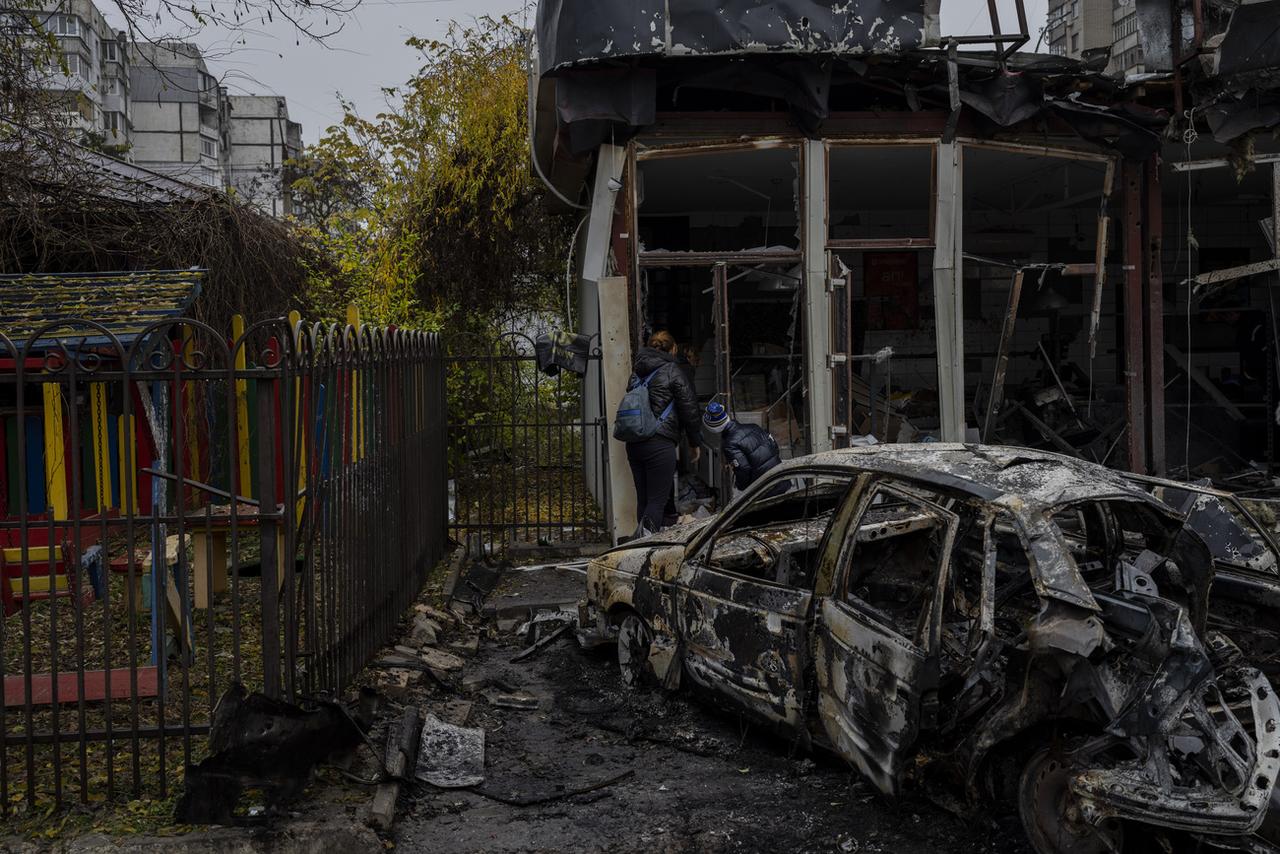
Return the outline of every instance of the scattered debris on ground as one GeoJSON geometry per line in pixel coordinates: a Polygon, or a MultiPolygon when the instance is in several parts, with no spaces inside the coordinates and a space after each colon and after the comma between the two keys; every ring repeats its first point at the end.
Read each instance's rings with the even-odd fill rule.
{"type": "Polygon", "coordinates": [[[322,703],[312,711],[257,693],[247,694],[243,686],[235,683],[221,698],[214,711],[209,738],[210,757],[186,769],[183,794],[178,802],[175,816],[178,823],[230,825],[265,820],[279,813],[284,806],[298,799],[311,780],[313,769],[335,754],[348,750],[363,741],[363,734],[356,721],[338,704],[322,703]],[[260,791],[263,802],[252,816],[237,815],[235,811],[246,788],[260,791]]]}

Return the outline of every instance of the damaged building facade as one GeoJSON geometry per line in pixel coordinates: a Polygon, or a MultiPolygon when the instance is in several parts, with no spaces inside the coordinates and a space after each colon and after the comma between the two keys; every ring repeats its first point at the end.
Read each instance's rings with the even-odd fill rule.
{"type": "MultiPolygon", "coordinates": [[[[651,330],[667,329],[686,347],[700,400],[723,400],[739,420],[765,425],[789,457],[868,441],[982,441],[1039,446],[1143,473],[1227,474],[1274,461],[1276,208],[1280,152],[1271,132],[1279,122],[1280,0],[1254,3],[1138,0],[1145,72],[1109,76],[1106,50],[1080,59],[1025,53],[1028,26],[1019,1],[1010,34],[991,3],[991,35],[950,38],[939,31],[939,0],[860,0],[841,4],[717,2],[598,4],[561,0],[539,4],[537,74],[530,91],[534,165],[566,209],[578,209],[579,332],[600,335],[604,393],[586,401],[588,420],[610,413],[625,390],[633,350],[651,330]]],[[[631,488],[621,447],[612,442],[611,460],[588,459],[611,473],[615,531],[629,531],[631,488]]],[[[702,462],[707,484],[725,483],[713,453],[702,462]]]]}

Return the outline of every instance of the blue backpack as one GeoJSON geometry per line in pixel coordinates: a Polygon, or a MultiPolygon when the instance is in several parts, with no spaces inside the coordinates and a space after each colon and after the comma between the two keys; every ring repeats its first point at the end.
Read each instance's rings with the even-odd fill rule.
{"type": "Polygon", "coordinates": [[[633,376],[627,392],[620,402],[615,417],[613,438],[628,443],[647,440],[656,434],[661,424],[673,412],[674,398],[663,411],[659,417],[655,415],[651,407],[648,385],[659,371],[655,370],[642,381],[633,376]]]}

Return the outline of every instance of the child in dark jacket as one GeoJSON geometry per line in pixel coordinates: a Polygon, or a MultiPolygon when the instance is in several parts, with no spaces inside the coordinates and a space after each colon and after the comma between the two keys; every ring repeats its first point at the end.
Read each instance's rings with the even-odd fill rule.
{"type": "Polygon", "coordinates": [[[730,418],[723,405],[714,401],[707,406],[702,419],[704,429],[710,433],[721,435],[721,448],[734,470],[735,488],[743,490],[769,470],[781,463],[779,451],[776,441],[768,432],[759,426],[740,423],[730,418]]]}

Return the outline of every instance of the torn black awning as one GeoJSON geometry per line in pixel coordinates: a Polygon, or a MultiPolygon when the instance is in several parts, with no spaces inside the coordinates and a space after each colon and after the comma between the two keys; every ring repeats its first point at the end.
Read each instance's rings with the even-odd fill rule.
{"type": "Polygon", "coordinates": [[[1248,72],[1280,72],[1280,0],[1269,0],[1239,7],[1233,12],[1219,52],[1218,74],[1223,75],[1236,75],[1248,72]]]}
{"type": "Polygon", "coordinates": [[[841,0],[822,4],[813,0],[778,0],[768,3],[745,0],[542,0],[538,6],[537,27],[541,74],[548,75],[562,69],[629,58],[677,56],[721,56],[764,52],[838,55],[897,54],[939,44],[939,0],[841,0]]]}

